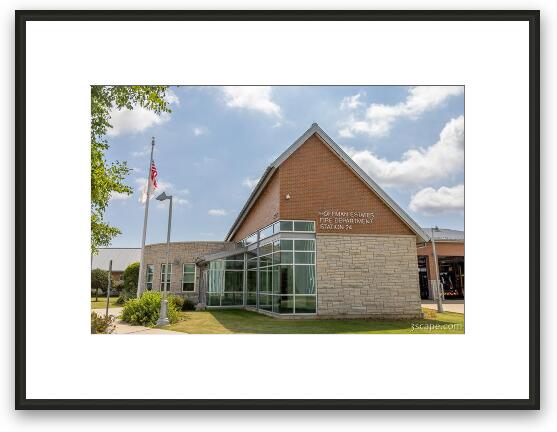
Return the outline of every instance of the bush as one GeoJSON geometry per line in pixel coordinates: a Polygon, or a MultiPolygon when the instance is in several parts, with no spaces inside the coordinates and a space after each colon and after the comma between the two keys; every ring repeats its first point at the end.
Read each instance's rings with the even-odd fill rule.
{"type": "MultiPolygon", "coordinates": [[[[151,327],[155,326],[159,317],[162,295],[158,292],[151,292],[144,292],[141,297],[127,300],[124,304],[121,316],[122,320],[132,325],[141,325],[151,327]]],[[[178,311],[174,302],[171,297],[168,302],[167,313],[170,323],[175,323],[178,319],[178,311]]]]}
{"type": "Polygon", "coordinates": [[[183,311],[191,311],[196,310],[196,305],[194,302],[187,298],[185,298],[181,309],[183,311]]]}
{"type": "Polygon", "coordinates": [[[113,332],[115,328],[114,321],[114,316],[110,315],[106,316],[99,315],[95,312],[91,312],[91,334],[109,334],[113,332]]]}
{"type": "Polygon", "coordinates": [[[169,296],[168,301],[173,303],[176,310],[178,311],[182,310],[184,303],[185,299],[183,297],[179,296],[171,295],[173,296],[169,296]]]}
{"type": "Polygon", "coordinates": [[[95,296],[98,296],[98,294],[106,293],[108,286],[108,272],[102,269],[96,268],[91,271],[91,289],[95,291],[95,296]]]}

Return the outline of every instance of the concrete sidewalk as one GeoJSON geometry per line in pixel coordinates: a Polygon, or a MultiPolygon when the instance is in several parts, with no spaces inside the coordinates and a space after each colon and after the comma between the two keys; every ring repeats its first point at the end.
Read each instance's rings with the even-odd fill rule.
{"type": "MultiPolygon", "coordinates": [[[[118,319],[118,318],[122,310],[121,306],[114,308],[109,308],[108,314],[117,317],[115,321],[115,328],[112,334],[133,334],[131,335],[140,334],[171,334],[173,335],[186,334],[182,332],[177,332],[160,328],[152,328],[141,326],[133,326],[126,323],[118,319]]],[[[101,316],[105,316],[106,311],[105,307],[104,309],[93,309],[91,310],[101,316]]]]}
{"type": "MultiPolygon", "coordinates": [[[[453,312],[457,313],[464,314],[464,304],[465,303],[461,302],[456,303],[444,301],[446,302],[443,302],[443,310],[446,312],[453,312]]],[[[421,307],[436,310],[437,310],[437,306],[436,302],[432,301],[428,301],[427,303],[422,303],[421,307]]]]}

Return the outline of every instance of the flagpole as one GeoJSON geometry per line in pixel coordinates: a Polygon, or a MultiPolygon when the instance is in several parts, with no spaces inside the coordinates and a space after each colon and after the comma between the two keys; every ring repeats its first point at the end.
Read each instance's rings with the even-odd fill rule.
{"type": "Polygon", "coordinates": [[[137,295],[138,299],[141,295],[141,293],[145,290],[146,278],[144,258],[144,250],[146,239],[147,226],[149,203],[150,199],[151,185],[151,172],[153,161],[153,154],[155,142],[155,137],[152,137],[151,147],[150,160],[147,172],[147,186],[143,229],[141,251],[140,267],[139,272],[137,295]]]}

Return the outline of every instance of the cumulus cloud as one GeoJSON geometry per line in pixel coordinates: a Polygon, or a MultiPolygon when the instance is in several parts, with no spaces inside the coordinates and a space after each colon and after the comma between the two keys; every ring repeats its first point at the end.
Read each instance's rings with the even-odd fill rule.
{"type": "Polygon", "coordinates": [[[259,182],[260,178],[250,178],[248,177],[243,180],[242,185],[249,188],[249,189],[253,189],[257,184],[259,182]]]}
{"type": "MultiPolygon", "coordinates": [[[[192,206],[189,200],[183,197],[183,195],[187,195],[191,192],[186,188],[179,189],[175,187],[173,183],[157,179],[157,188],[154,193],[151,197],[152,200],[157,196],[164,191],[167,194],[173,196],[173,205],[179,205],[192,206]]],[[[134,181],[138,186],[136,191],[139,195],[140,203],[147,181],[145,178],[135,178],[134,181]]],[[[167,203],[163,202],[157,202],[157,208],[167,208],[167,203]]]]}
{"type": "Polygon", "coordinates": [[[402,156],[401,160],[392,161],[379,157],[368,150],[357,151],[350,148],[344,149],[364,171],[380,184],[385,187],[418,185],[445,178],[463,170],[464,156],[464,117],[460,116],[449,121],[444,127],[437,142],[429,147],[407,150],[402,156]]]}
{"type": "MultiPolygon", "coordinates": [[[[112,109],[110,112],[110,122],[113,127],[106,132],[110,136],[116,136],[126,134],[133,134],[141,132],[151,127],[162,124],[170,120],[170,113],[165,113],[157,114],[140,106],[136,106],[133,110],[123,109],[112,109]]],[[[165,98],[168,104],[179,106],[179,98],[170,88],[166,94],[165,98]]],[[[140,151],[141,154],[133,154],[136,156],[144,155],[144,151],[140,151]]]]}
{"type": "Polygon", "coordinates": [[[396,105],[389,105],[373,103],[367,108],[364,117],[356,117],[352,115],[349,119],[341,123],[341,128],[338,133],[343,137],[352,137],[356,134],[365,134],[371,137],[383,137],[389,135],[395,121],[399,118],[407,118],[416,119],[425,112],[440,106],[450,97],[459,95],[463,93],[463,86],[418,86],[409,89],[406,100],[396,105]]]}
{"type": "Polygon", "coordinates": [[[282,115],[280,106],[271,99],[272,88],[269,86],[225,86],[220,90],[222,90],[225,102],[228,107],[248,109],[258,111],[273,117],[280,118],[282,115]]]}
{"type": "Polygon", "coordinates": [[[208,215],[211,216],[223,216],[227,215],[227,214],[226,210],[222,209],[211,209],[208,211],[208,215]]]}
{"type": "Polygon", "coordinates": [[[341,102],[340,107],[341,110],[354,109],[355,109],[365,104],[360,100],[360,98],[363,94],[362,93],[358,93],[358,94],[351,96],[344,97],[341,102]]]}
{"type": "Polygon", "coordinates": [[[421,190],[412,196],[409,206],[412,211],[431,215],[452,212],[461,212],[464,208],[464,184],[460,184],[453,187],[447,187],[443,186],[438,189],[428,187],[421,190]]]}

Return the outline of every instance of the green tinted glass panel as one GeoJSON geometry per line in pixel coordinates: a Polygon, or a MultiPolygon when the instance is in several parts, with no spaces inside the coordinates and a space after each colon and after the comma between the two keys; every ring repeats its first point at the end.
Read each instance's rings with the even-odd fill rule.
{"type": "Polygon", "coordinates": [[[293,222],[291,221],[281,221],[280,224],[280,231],[292,231],[293,229],[293,222]]]}
{"type": "Polygon", "coordinates": [[[243,303],[243,297],[242,293],[224,293],[222,297],[222,306],[241,306],[243,303]]]}
{"type": "Polygon", "coordinates": [[[280,255],[280,260],[281,264],[288,264],[293,263],[293,253],[291,252],[281,252],[280,255]]]}
{"type": "Polygon", "coordinates": [[[273,299],[273,312],[284,314],[289,314],[294,313],[294,296],[287,296],[275,295],[273,299]]]}
{"type": "Polygon", "coordinates": [[[256,305],[256,296],[255,292],[248,292],[246,302],[247,300],[247,305],[253,306],[256,305]]]}
{"type": "Polygon", "coordinates": [[[314,251],[314,240],[295,240],[295,250],[298,251],[314,251]]]}
{"type": "Polygon", "coordinates": [[[195,265],[193,264],[184,264],[184,273],[195,273],[195,265]]]}
{"type": "Polygon", "coordinates": [[[296,304],[295,313],[299,314],[300,313],[316,313],[316,298],[314,295],[310,296],[304,296],[296,295],[296,304]]]}
{"type": "Polygon", "coordinates": [[[293,240],[280,240],[280,249],[284,251],[285,250],[293,250],[293,240]]]}
{"type": "Polygon", "coordinates": [[[280,271],[278,266],[274,266],[273,268],[272,266],[272,283],[273,293],[277,293],[280,292],[280,285],[279,281],[280,277],[280,271]]]}
{"type": "Polygon", "coordinates": [[[243,270],[244,265],[243,261],[229,261],[227,260],[225,265],[226,269],[228,269],[243,270]]]}
{"type": "Polygon", "coordinates": [[[280,266],[279,287],[279,292],[282,294],[293,294],[293,266],[280,266]]]}
{"type": "Polygon", "coordinates": [[[207,298],[208,304],[208,306],[220,306],[220,294],[208,294],[207,298]]]}
{"type": "Polygon", "coordinates": [[[272,292],[272,269],[270,268],[260,269],[260,287],[259,291],[262,292],[272,292]]]}
{"type": "Polygon", "coordinates": [[[294,231],[299,231],[303,232],[314,231],[314,222],[297,221],[295,222],[294,223],[294,231]]]}
{"type": "Polygon", "coordinates": [[[256,290],[256,284],[257,272],[255,271],[248,271],[247,274],[247,291],[251,292],[255,292],[256,290]]]}
{"type": "Polygon", "coordinates": [[[301,265],[295,267],[295,284],[296,294],[311,294],[315,293],[315,267],[311,265],[301,265]]]}
{"type": "Polygon", "coordinates": [[[260,309],[268,310],[272,310],[272,295],[263,294],[259,294],[259,305],[260,309]]]}
{"type": "Polygon", "coordinates": [[[264,256],[260,257],[260,267],[266,267],[270,265],[272,265],[272,255],[266,255],[268,256],[264,256]]]}
{"type": "Polygon", "coordinates": [[[314,264],[314,253],[312,252],[296,252],[295,255],[295,263],[298,264],[314,264]]]}
{"type": "Polygon", "coordinates": [[[247,268],[250,269],[255,269],[257,266],[257,260],[255,259],[251,260],[250,259],[247,263],[247,268]]]}
{"type": "Polygon", "coordinates": [[[225,271],[225,285],[224,292],[239,291],[243,291],[243,272],[229,271],[225,271]]]}

